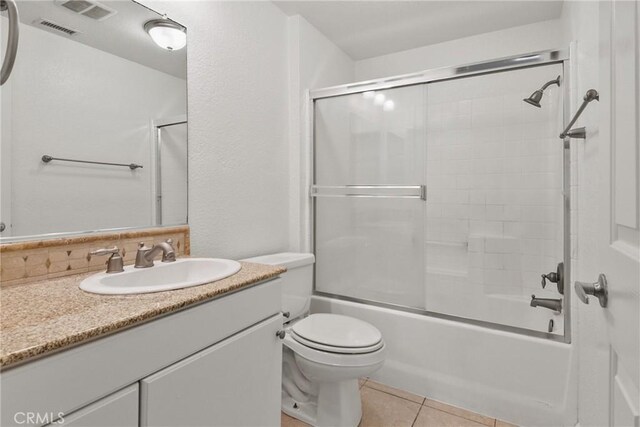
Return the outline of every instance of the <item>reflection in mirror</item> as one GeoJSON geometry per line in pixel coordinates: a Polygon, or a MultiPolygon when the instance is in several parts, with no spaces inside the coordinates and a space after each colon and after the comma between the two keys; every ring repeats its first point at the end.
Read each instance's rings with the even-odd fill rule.
{"type": "MultiPolygon", "coordinates": [[[[166,49],[155,43],[145,29],[146,22],[163,18],[157,13],[132,1],[51,0],[47,1],[17,1],[20,18],[20,40],[14,69],[8,81],[0,88],[1,104],[1,186],[0,221],[6,225],[0,236],[6,241],[42,234],[79,232],[118,228],[184,224],[187,220],[187,173],[186,48],[166,49]],[[130,164],[143,166],[131,169],[130,164]]],[[[4,14],[0,20],[3,40],[7,32],[7,20],[4,14]]]]}

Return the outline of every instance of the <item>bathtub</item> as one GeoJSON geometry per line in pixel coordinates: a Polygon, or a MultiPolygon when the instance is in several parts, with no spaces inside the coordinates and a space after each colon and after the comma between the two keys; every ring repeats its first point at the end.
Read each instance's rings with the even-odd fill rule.
{"type": "Polygon", "coordinates": [[[476,412],[524,426],[574,426],[577,422],[576,366],[572,345],[541,338],[536,338],[428,316],[315,295],[312,299],[311,311],[349,315],[371,323],[381,331],[388,349],[386,364],[371,377],[383,383],[476,412]]]}

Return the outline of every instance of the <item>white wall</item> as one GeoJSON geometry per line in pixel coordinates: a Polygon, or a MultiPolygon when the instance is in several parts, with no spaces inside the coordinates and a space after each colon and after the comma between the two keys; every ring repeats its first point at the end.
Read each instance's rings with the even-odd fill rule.
{"type": "Polygon", "coordinates": [[[193,255],[238,258],[287,249],[289,228],[289,183],[288,98],[287,17],[271,2],[224,2],[184,1],[162,2],[144,1],[146,5],[176,20],[188,28],[189,186],[189,221],[191,228],[191,249],[193,255]]]}
{"type": "Polygon", "coordinates": [[[563,48],[567,47],[562,38],[562,29],[560,20],[551,20],[459,39],[358,61],[355,65],[355,80],[359,81],[420,71],[441,67],[465,64],[541,50],[563,48]]]}
{"type": "Polygon", "coordinates": [[[11,78],[3,89],[3,131],[2,140],[3,160],[11,159],[9,175],[3,169],[3,188],[10,183],[12,191],[3,193],[3,207],[11,205],[12,235],[18,236],[45,233],[147,225],[151,223],[151,167],[150,120],[184,113],[186,106],[185,81],[119,57],[26,25],[21,25],[20,49],[11,78]],[[45,154],[58,157],[121,163],[137,163],[145,166],[133,172],[127,168],[121,168],[54,162],[45,164],[39,160],[45,154]]]}
{"type": "Polygon", "coordinates": [[[310,251],[309,244],[310,216],[308,198],[308,189],[310,184],[309,167],[310,158],[309,133],[309,115],[308,90],[347,83],[354,81],[354,61],[301,16],[294,16],[289,18],[288,28],[289,34],[290,121],[289,137],[290,141],[289,155],[290,169],[290,222],[289,245],[291,251],[310,251]]]}
{"type": "MultiPolygon", "coordinates": [[[[599,244],[596,231],[600,226],[599,210],[592,207],[599,205],[599,164],[602,153],[599,148],[599,102],[592,102],[574,127],[586,125],[588,132],[586,140],[573,139],[571,148],[572,256],[572,281],[591,281],[598,276],[600,263],[598,250],[599,244]]],[[[577,347],[578,367],[578,417],[581,426],[600,426],[609,424],[607,409],[609,373],[609,366],[596,366],[596,361],[609,360],[605,315],[606,311],[592,304],[586,305],[573,298],[572,310],[573,316],[573,344],[577,347]]],[[[575,42],[575,47],[572,51],[571,72],[571,112],[574,113],[581,103],[585,92],[591,88],[600,89],[599,74],[599,2],[578,1],[564,3],[562,17],[564,44],[575,42]]]]}

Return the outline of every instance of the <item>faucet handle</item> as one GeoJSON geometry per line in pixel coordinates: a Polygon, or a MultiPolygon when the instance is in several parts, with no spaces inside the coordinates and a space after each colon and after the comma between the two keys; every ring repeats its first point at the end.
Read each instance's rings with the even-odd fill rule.
{"type": "Polygon", "coordinates": [[[557,284],[558,291],[560,294],[564,294],[564,280],[563,273],[564,269],[564,265],[562,262],[557,265],[556,271],[541,275],[542,280],[541,281],[541,285],[543,289],[546,287],[547,281],[557,284]]]}
{"type": "Polygon", "coordinates": [[[112,248],[103,248],[95,250],[89,252],[90,255],[94,256],[110,255],[114,255],[119,253],[119,250],[117,246],[113,246],[112,248]]]}
{"type": "Polygon", "coordinates": [[[124,272],[123,259],[119,252],[118,246],[115,246],[111,248],[107,248],[97,249],[88,253],[93,256],[97,256],[110,255],[110,256],[107,262],[107,268],[106,272],[109,273],[124,272]]]}

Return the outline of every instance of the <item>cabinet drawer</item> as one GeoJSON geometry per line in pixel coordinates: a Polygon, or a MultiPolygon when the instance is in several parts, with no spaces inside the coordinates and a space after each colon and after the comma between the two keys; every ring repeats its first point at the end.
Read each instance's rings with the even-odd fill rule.
{"type": "Polygon", "coordinates": [[[281,374],[281,358],[282,344],[276,333],[282,326],[282,316],[276,315],[153,375],[141,380],[141,426],[262,426],[280,426],[281,374]]]}
{"type": "Polygon", "coordinates": [[[115,393],[64,417],[49,425],[50,427],[59,426],[86,427],[138,427],[139,385],[135,384],[115,393]]]}

